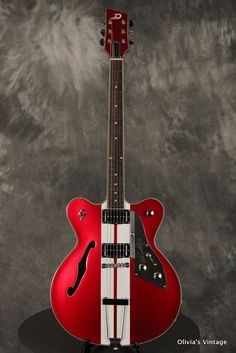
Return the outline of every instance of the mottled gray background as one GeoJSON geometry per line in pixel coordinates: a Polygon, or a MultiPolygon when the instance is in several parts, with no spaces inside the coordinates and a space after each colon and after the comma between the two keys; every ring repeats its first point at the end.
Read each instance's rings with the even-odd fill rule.
{"type": "Polygon", "coordinates": [[[125,96],[126,143],[126,197],[131,203],[150,196],[160,198],[166,208],[166,216],[159,234],[158,245],[174,265],[182,282],[184,299],[183,312],[198,324],[202,337],[228,339],[228,346],[219,351],[217,347],[201,347],[201,352],[235,352],[235,263],[235,250],[236,108],[236,0],[132,0],[126,1],[0,0],[0,78],[1,234],[0,263],[1,267],[0,326],[0,352],[29,352],[17,341],[17,329],[25,319],[49,306],[50,281],[57,266],[74,245],[75,238],[65,215],[66,204],[71,198],[80,195],[97,202],[104,200],[106,184],[106,145],[108,65],[106,56],[99,44],[99,33],[104,16],[104,7],[112,6],[129,12],[135,21],[135,45],[126,57],[125,96]]]}

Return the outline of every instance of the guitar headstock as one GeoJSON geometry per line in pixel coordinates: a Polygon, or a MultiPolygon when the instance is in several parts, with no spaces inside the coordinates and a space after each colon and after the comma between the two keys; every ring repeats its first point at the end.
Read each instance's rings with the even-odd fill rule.
{"type": "Polygon", "coordinates": [[[128,51],[129,45],[133,44],[133,42],[128,40],[128,28],[133,26],[133,21],[128,19],[128,14],[120,11],[109,8],[110,9],[106,9],[106,28],[101,31],[101,34],[104,35],[104,39],[101,39],[100,44],[104,46],[105,51],[109,56],[114,58],[118,57],[118,58],[122,57],[128,51]]]}

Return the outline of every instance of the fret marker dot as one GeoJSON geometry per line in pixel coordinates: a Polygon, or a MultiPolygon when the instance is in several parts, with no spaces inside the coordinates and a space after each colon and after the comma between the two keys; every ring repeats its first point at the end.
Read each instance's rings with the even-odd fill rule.
{"type": "Polygon", "coordinates": [[[115,105],[115,108],[117,108],[117,105],[115,105]]]}
{"type": "Polygon", "coordinates": [[[114,183],[115,186],[117,186],[117,183],[114,183]]]}
{"type": "Polygon", "coordinates": [[[115,85],[115,88],[117,88],[117,85],[115,85]]]}
{"type": "Polygon", "coordinates": [[[115,123],[116,124],[117,124],[116,120],[115,123]]]}
{"type": "Polygon", "coordinates": [[[113,174],[116,176],[117,176],[117,173],[113,174]]]}
{"type": "Polygon", "coordinates": [[[115,140],[117,140],[117,137],[115,137],[115,140]]]}
{"type": "Polygon", "coordinates": [[[121,161],[123,158],[124,157],[120,157],[121,161]]]}

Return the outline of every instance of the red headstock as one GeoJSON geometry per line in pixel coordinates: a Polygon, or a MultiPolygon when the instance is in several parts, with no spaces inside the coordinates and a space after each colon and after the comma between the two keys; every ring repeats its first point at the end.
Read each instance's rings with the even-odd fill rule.
{"type": "Polygon", "coordinates": [[[105,31],[101,31],[102,34],[105,34],[105,38],[101,42],[102,46],[104,43],[104,48],[110,57],[122,57],[127,51],[129,46],[128,37],[128,14],[120,11],[109,8],[110,9],[106,9],[106,27],[105,31]]]}

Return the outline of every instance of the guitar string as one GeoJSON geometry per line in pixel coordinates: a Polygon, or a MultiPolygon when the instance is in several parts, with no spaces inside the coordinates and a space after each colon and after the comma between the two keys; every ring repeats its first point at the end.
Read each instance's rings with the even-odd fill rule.
{"type": "MultiPolygon", "coordinates": [[[[110,165],[110,175],[109,194],[109,209],[112,204],[112,192],[111,194],[112,186],[112,178],[113,180],[112,171],[113,159],[112,142],[112,138],[113,132],[112,134],[113,128],[112,126],[113,122],[112,110],[113,94],[113,78],[112,61],[110,61],[110,71],[111,75],[110,84],[111,95],[110,102],[110,113],[109,111],[110,117],[110,165]]],[[[109,297],[111,297],[111,284],[112,280],[111,275],[111,269],[109,266],[107,270],[108,272],[108,279],[109,297]]],[[[109,222],[108,224],[109,232],[109,244],[111,243],[112,239],[112,234],[111,236],[112,230],[112,226],[109,222]]],[[[109,245],[109,255],[108,260],[109,264],[111,263],[110,256],[111,249],[111,245],[109,245]]]]}
{"type": "MultiPolygon", "coordinates": [[[[114,62],[112,59],[112,108],[112,137],[111,141],[112,151],[112,178],[111,189],[112,205],[112,209],[114,208],[114,204],[115,200],[113,190],[114,192],[114,187],[115,174],[114,176],[115,170],[115,164],[116,160],[115,155],[115,144],[114,146],[115,130],[114,124],[115,118],[115,114],[114,110],[115,102],[115,91],[114,87],[115,83],[115,77],[114,62]]],[[[111,267],[110,274],[111,272],[111,297],[113,297],[114,291],[114,268],[111,267]]],[[[115,226],[112,222],[111,229],[111,238],[112,246],[113,248],[114,240],[114,236],[115,226]]],[[[111,262],[113,265],[114,261],[111,257],[111,262]]],[[[113,316],[114,314],[114,307],[113,309],[113,316]]],[[[110,253],[113,255],[113,252],[110,253]]],[[[114,39],[113,37],[113,41],[114,43],[114,39]]],[[[112,212],[113,214],[113,209],[112,212]]]]}
{"type": "Polygon", "coordinates": [[[119,72],[120,89],[119,94],[119,106],[118,104],[119,110],[119,156],[118,162],[119,164],[119,170],[120,190],[119,194],[120,198],[120,208],[124,207],[123,206],[123,144],[122,137],[123,139],[122,128],[123,123],[122,120],[123,103],[122,100],[122,88],[123,90],[122,83],[122,78],[123,80],[122,73],[122,61],[118,60],[119,72]]]}
{"type": "MultiPolygon", "coordinates": [[[[123,89],[123,81],[122,66],[123,62],[122,60],[118,60],[117,62],[118,66],[119,83],[118,100],[118,106],[119,122],[118,141],[118,152],[119,154],[118,159],[118,163],[119,173],[118,171],[119,179],[119,205],[121,209],[123,206],[123,176],[122,172],[123,164],[123,143],[122,139],[123,137],[122,133],[123,117],[123,103],[122,99],[123,89]],[[122,157],[122,159],[119,158],[122,157]]],[[[117,332],[118,330],[118,324],[119,320],[118,319],[120,307],[117,307],[117,332]]],[[[118,278],[118,273],[123,270],[122,269],[118,271],[118,268],[117,271],[117,280],[118,278]]],[[[118,230],[117,232],[117,241],[118,239],[118,230]]],[[[118,284],[117,286],[117,293],[118,291],[118,284]]],[[[122,216],[122,212],[121,210],[121,214],[122,216]]]]}
{"type": "MultiPolygon", "coordinates": [[[[109,114],[109,134],[108,139],[109,137],[109,142],[108,161],[109,159],[108,166],[109,170],[108,171],[109,178],[108,183],[108,197],[107,204],[108,202],[107,208],[109,209],[110,208],[111,200],[111,191],[110,193],[112,178],[112,174],[111,170],[112,162],[111,137],[112,133],[111,134],[112,128],[112,118],[111,114],[112,114],[111,110],[112,94],[112,76],[111,61],[109,61],[109,114]]],[[[111,226],[108,221],[105,226],[106,230],[106,238],[108,256],[105,262],[108,266],[105,268],[106,274],[106,295],[109,299],[111,290],[110,289],[111,278],[110,277],[110,270],[109,265],[110,261],[109,257],[110,253],[111,231],[111,226]]],[[[109,335],[109,323],[110,309],[108,306],[107,311],[108,315],[108,319],[106,323],[108,335],[109,335]]]]}
{"type": "MultiPolygon", "coordinates": [[[[109,113],[109,156],[108,154],[109,161],[108,166],[109,170],[108,173],[109,177],[108,184],[108,209],[110,208],[111,198],[110,191],[111,185],[112,179],[111,181],[112,176],[111,171],[112,159],[109,158],[112,158],[111,143],[111,133],[112,125],[111,112],[112,92],[112,78],[111,61],[109,61],[109,113]]],[[[110,259],[109,261],[110,245],[110,240],[111,234],[110,236],[111,231],[109,222],[106,224],[107,242],[107,248],[108,256],[106,261],[105,261],[107,265],[109,265],[110,259]]],[[[111,283],[110,276],[110,268],[108,267],[106,269],[105,267],[106,275],[106,288],[107,288],[106,292],[106,296],[110,298],[110,281],[111,283]]],[[[107,310],[108,314],[107,329],[108,335],[109,333],[109,321],[110,311],[108,306],[107,310]]]]}
{"type": "MultiPolygon", "coordinates": [[[[111,142],[112,120],[112,112],[111,108],[112,102],[112,69],[111,62],[109,59],[109,100],[108,104],[109,108],[108,125],[109,127],[108,146],[108,191],[107,196],[108,194],[107,207],[105,208],[109,209],[112,201],[111,199],[111,195],[112,171],[112,159],[110,159],[110,157],[112,158],[111,142]]],[[[104,269],[106,274],[105,279],[106,277],[106,297],[110,298],[111,290],[111,270],[109,266],[110,262],[110,257],[109,259],[110,253],[111,231],[111,225],[108,220],[108,222],[105,226],[106,231],[107,257],[104,262],[108,266],[104,269]]],[[[110,306],[106,307],[107,319],[106,323],[107,327],[107,337],[109,340],[110,332],[109,328],[110,318],[110,306]]]]}
{"type": "MultiPolygon", "coordinates": [[[[107,203],[109,203],[109,193],[110,175],[110,127],[110,115],[109,117],[110,111],[110,97],[111,93],[110,91],[110,87],[108,87],[109,92],[108,111],[108,159],[108,171],[107,175],[108,175],[107,185],[108,190],[107,191],[108,198],[107,203]]],[[[109,291],[108,282],[108,275],[109,275],[108,271],[108,267],[104,267],[106,283],[105,286],[106,290],[105,297],[108,296],[108,289],[109,291]]],[[[106,327],[107,337],[108,338],[109,334],[108,327],[109,327],[108,323],[109,317],[109,313],[107,308],[105,305],[105,313],[107,320],[105,318],[105,323],[106,327]]],[[[106,244],[110,243],[109,242],[109,226],[106,222],[104,227],[106,231],[106,244]]],[[[110,61],[109,63],[109,86],[110,84],[111,77],[110,68],[110,61]]],[[[106,266],[108,262],[107,258],[104,259],[105,266],[106,266]]],[[[107,245],[107,247],[106,251],[108,251],[109,245],[107,245]]],[[[108,209],[109,205],[109,204],[107,206],[108,209]]]]}
{"type": "MultiPolygon", "coordinates": [[[[116,142],[117,154],[116,162],[117,164],[117,187],[118,185],[117,192],[118,208],[116,211],[117,215],[117,219],[119,216],[121,204],[121,193],[122,191],[121,186],[121,182],[122,180],[120,174],[120,122],[121,124],[120,117],[120,87],[121,83],[120,78],[120,60],[116,60],[116,70],[117,94],[117,98],[116,102],[117,108],[116,112],[117,118],[117,126],[116,130],[117,130],[116,134],[117,138],[116,142]]],[[[118,296],[118,289],[119,291],[118,284],[118,267],[116,270],[116,279],[117,283],[116,288],[116,296],[118,296]]],[[[116,239],[117,239],[116,243],[119,243],[118,236],[118,230],[119,228],[117,224],[117,233],[116,239]]],[[[118,305],[116,308],[116,319],[118,322],[118,305]]],[[[117,330],[116,335],[118,338],[118,325],[116,323],[117,330]]],[[[117,257],[116,263],[119,263],[118,259],[117,257]]]]}
{"type": "MultiPolygon", "coordinates": [[[[108,201],[107,209],[109,206],[109,198],[110,178],[110,157],[111,153],[110,148],[110,131],[111,127],[110,116],[110,102],[111,96],[110,98],[111,93],[110,88],[109,86],[109,99],[108,105],[109,109],[108,114],[108,123],[109,131],[108,140],[109,138],[108,145],[108,182],[107,180],[108,186],[108,198],[107,203],[108,201]]],[[[106,292],[105,296],[108,296],[109,290],[109,268],[107,267],[104,268],[106,275],[106,292]]],[[[109,244],[109,224],[105,223],[106,235],[106,243],[109,244]]],[[[107,329],[106,331],[109,336],[109,327],[108,322],[109,324],[109,311],[107,307],[106,306],[106,311],[108,320],[106,321],[107,329]]],[[[109,64],[109,85],[110,85],[111,76],[110,67],[110,62],[109,64]]],[[[104,264],[105,262],[106,266],[109,261],[109,260],[105,258],[104,264]]],[[[109,248],[109,245],[107,245],[107,252],[109,248]]]]}
{"type": "Polygon", "coordinates": [[[116,76],[117,92],[116,103],[117,107],[116,111],[117,129],[116,152],[116,164],[117,182],[117,187],[118,185],[117,192],[117,208],[116,212],[119,212],[120,202],[120,170],[119,165],[120,161],[119,160],[119,152],[120,146],[119,142],[120,138],[119,133],[120,124],[119,105],[119,91],[120,87],[119,74],[119,70],[118,59],[116,62],[116,76]]]}
{"type": "MultiPolygon", "coordinates": [[[[117,183],[118,187],[117,190],[118,208],[116,212],[117,212],[119,218],[119,213],[122,213],[119,208],[122,208],[122,161],[120,158],[122,155],[122,143],[121,139],[122,135],[121,133],[122,123],[122,102],[121,98],[122,90],[122,74],[121,69],[122,61],[118,60],[116,62],[116,69],[117,95],[117,99],[116,103],[117,107],[116,113],[117,117],[117,132],[116,134],[117,138],[116,143],[117,141],[116,149],[117,147],[117,153],[116,158],[117,168],[116,173],[117,171],[117,183]]],[[[118,267],[116,271],[117,275],[116,277],[117,279],[117,291],[116,295],[118,295],[118,272],[119,274],[118,267]]],[[[118,236],[118,229],[119,227],[117,225],[117,243],[119,243],[118,236]]],[[[118,322],[119,309],[117,306],[117,320],[118,322]]],[[[118,324],[117,326],[117,330],[118,330],[118,324]]],[[[117,331],[117,336],[118,336],[118,332],[117,331]]],[[[118,264],[118,260],[117,258],[117,262],[118,264]]]]}
{"type": "MultiPolygon", "coordinates": [[[[124,64],[122,59],[119,64],[120,66],[120,79],[121,91],[119,96],[120,100],[120,115],[119,113],[120,119],[120,128],[119,132],[120,136],[119,142],[120,140],[120,155],[122,158],[120,161],[120,168],[121,194],[120,192],[121,199],[121,203],[122,207],[121,208],[125,209],[125,187],[124,180],[125,176],[124,171],[125,164],[124,157],[124,107],[124,81],[123,83],[124,77],[124,64]]],[[[121,306],[119,309],[120,325],[119,329],[121,338],[124,338],[124,336],[125,313],[126,307],[123,308],[123,312],[121,306]]],[[[122,233],[122,237],[121,241],[125,243],[127,242],[126,237],[126,231],[122,233]]],[[[126,268],[122,268],[120,271],[121,274],[126,272],[126,268]]],[[[122,224],[121,228],[122,227],[126,228],[126,226],[122,224]]],[[[124,258],[123,260],[123,264],[125,262],[124,258]]]]}
{"type": "MultiPolygon", "coordinates": [[[[115,158],[114,162],[115,168],[115,178],[116,188],[113,189],[116,190],[116,195],[114,192],[114,200],[116,200],[114,206],[114,214],[115,220],[118,213],[118,209],[120,205],[120,189],[119,166],[119,127],[120,123],[119,116],[119,90],[120,86],[119,77],[119,69],[118,60],[114,60],[114,87],[115,85],[114,104],[113,109],[114,113],[114,140],[113,140],[115,151],[115,158]],[[115,123],[116,121],[117,123],[116,125],[115,123]]],[[[114,268],[113,272],[114,274],[114,284],[117,289],[117,283],[115,283],[115,281],[117,282],[117,269],[114,268]],[[116,272],[116,276],[115,278],[115,274],[116,272]]],[[[114,248],[116,247],[115,236],[115,227],[116,229],[116,239],[117,237],[117,228],[119,227],[114,224],[114,248]]],[[[118,262],[115,260],[116,252],[114,255],[114,264],[118,262]]],[[[117,313],[117,308],[118,307],[114,306],[114,311],[115,313],[115,309],[117,313]]],[[[117,317],[116,315],[116,319],[117,321],[117,317]]]]}
{"type": "Polygon", "coordinates": [[[120,204],[120,208],[122,208],[122,204],[123,190],[122,186],[123,178],[122,172],[123,158],[121,161],[120,157],[124,158],[123,157],[122,144],[122,130],[121,132],[122,126],[122,96],[121,98],[122,92],[122,74],[121,70],[122,66],[122,61],[120,60],[118,61],[119,71],[119,83],[120,87],[119,92],[119,99],[118,97],[119,102],[118,106],[119,110],[119,156],[118,160],[119,166],[119,178],[120,190],[119,194],[120,204]]]}
{"type": "MultiPolygon", "coordinates": [[[[122,186],[123,180],[122,170],[123,164],[123,159],[120,159],[121,157],[123,158],[123,150],[122,152],[123,147],[122,134],[122,113],[123,109],[122,94],[123,85],[122,79],[123,81],[122,70],[122,62],[121,60],[117,60],[117,77],[118,85],[117,96],[118,94],[117,101],[117,105],[118,109],[117,110],[118,119],[117,138],[118,136],[117,145],[117,150],[118,154],[117,158],[118,176],[119,190],[118,195],[119,199],[119,203],[118,207],[122,209],[123,195],[123,184],[122,186]]],[[[117,267],[117,295],[119,290],[118,285],[118,273],[120,272],[117,267]]],[[[117,322],[118,324],[119,309],[119,307],[117,307],[117,322]]],[[[117,243],[119,243],[118,236],[118,228],[117,231],[117,243]]],[[[123,212],[118,210],[118,213],[121,212],[121,216],[123,212]]],[[[117,332],[118,330],[118,325],[117,326],[117,332]]]]}
{"type": "MultiPolygon", "coordinates": [[[[114,160],[115,156],[114,151],[114,103],[115,99],[114,80],[114,75],[115,77],[114,68],[114,62],[112,59],[111,64],[111,71],[112,75],[111,84],[112,95],[111,104],[111,149],[112,153],[111,166],[111,183],[110,187],[111,199],[111,204],[113,210],[114,198],[113,192],[114,176],[114,160]]],[[[114,270],[111,266],[110,271],[110,295],[111,299],[113,297],[114,285],[114,270]]],[[[110,228],[110,242],[114,244],[114,224],[111,223],[110,228]]],[[[111,257],[110,263],[112,264],[113,263],[113,259],[111,257]]],[[[113,316],[114,314],[114,310],[112,306],[113,312],[113,316]]],[[[112,323],[114,320],[113,318],[112,323]]]]}
{"type": "MultiPolygon", "coordinates": [[[[117,123],[116,125],[114,121],[114,129],[115,133],[114,134],[115,160],[115,170],[116,176],[115,178],[116,188],[113,189],[118,193],[114,194],[114,196],[116,201],[114,215],[116,220],[117,213],[120,212],[116,209],[119,207],[119,196],[120,192],[119,185],[120,181],[119,176],[119,110],[118,112],[119,106],[119,82],[118,77],[119,75],[117,66],[117,60],[114,61],[115,65],[115,81],[114,85],[117,87],[115,90],[114,115],[117,123]],[[116,141],[115,137],[117,137],[116,141]]],[[[114,284],[116,287],[116,292],[117,290],[117,283],[115,285],[115,281],[117,282],[117,269],[114,268],[114,284]],[[116,271],[116,275],[115,277],[115,273],[116,271]]],[[[118,228],[119,227],[114,224],[114,232],[116,226],[116,240],[117,238],[118,228]]],[[[114,234],[114,244],[115,249],[117,245],[116,246],[117,240],[115,243],[115,231],[114,234]]],[[[114,314],[115,312],[117,313],[117,306],[114,306],[114,314]]],[[[115,262],[115,257],[116,253],[115,251],[114,258],[114,264],[117,263],[117,259],[115,262]]],[[[117,314],[114,318],[114,320],[116,319],[117,321],[117,314]]],[[[114,291],[114,298],[115,296],[115,289],[114,291]]],[[[115,322],[116,326],[117,328],[117,322],[116,324],[115,322]]],[[[115,333],[114,331],[114,335],[115,337],[115,333]]],[[[117,337],[117,332],[116,335],[117,337]]]]}
{"type": "MultiPolygon", "coordinates": [[[[115,242],[115,231],[117,231],[115,223],[115,219],[117,210],[117,204],[119,201],[117,195],[118,197],[118,190],[117,186],[116,189],[114,183],[116,183],[118,187],[119,180],[118,179],[118,171],[117,156],[118,158],[117,142],[116,137],[118,138],[117,134],[118,124],[119,124],[117,112],[118,96],[118,91],[117,68],[117,62],[115,59],[112,64],[113,66],[113,92],[114,90],[113,99],[113,136],[112,141],[114,157],[113,167],[114,165],[113,176],[113,182],[112,186],[113,196],[113,207],[114,223],[112,227],[113,229],[113,249],[115,250],[116,245],[115,242]],[[117,193],[116,195],[115,193],[115,189],[117,193]],[[114,123],[117,122],[117,124],[114,123]]],[[[115,274],[116,272],[115,265],[112,270],[113,276],[113,286],[112,290],[113,294],[113,297],[115,297],[115,290],[116,282],[115,284],[116,279],[115,274]]],[[[113,326],[113,330],[114,330],[113,336],[115,336],[115,329],[114,331],[115,326],[115,312],[116,308],[114,305],[113,313],[114,317],[113,321],[114,325],[113,326]]],[[[116,262],[115,259],[115,251],[113,251],[113,258],[112,262],[114,266],[116,262]]]]}

